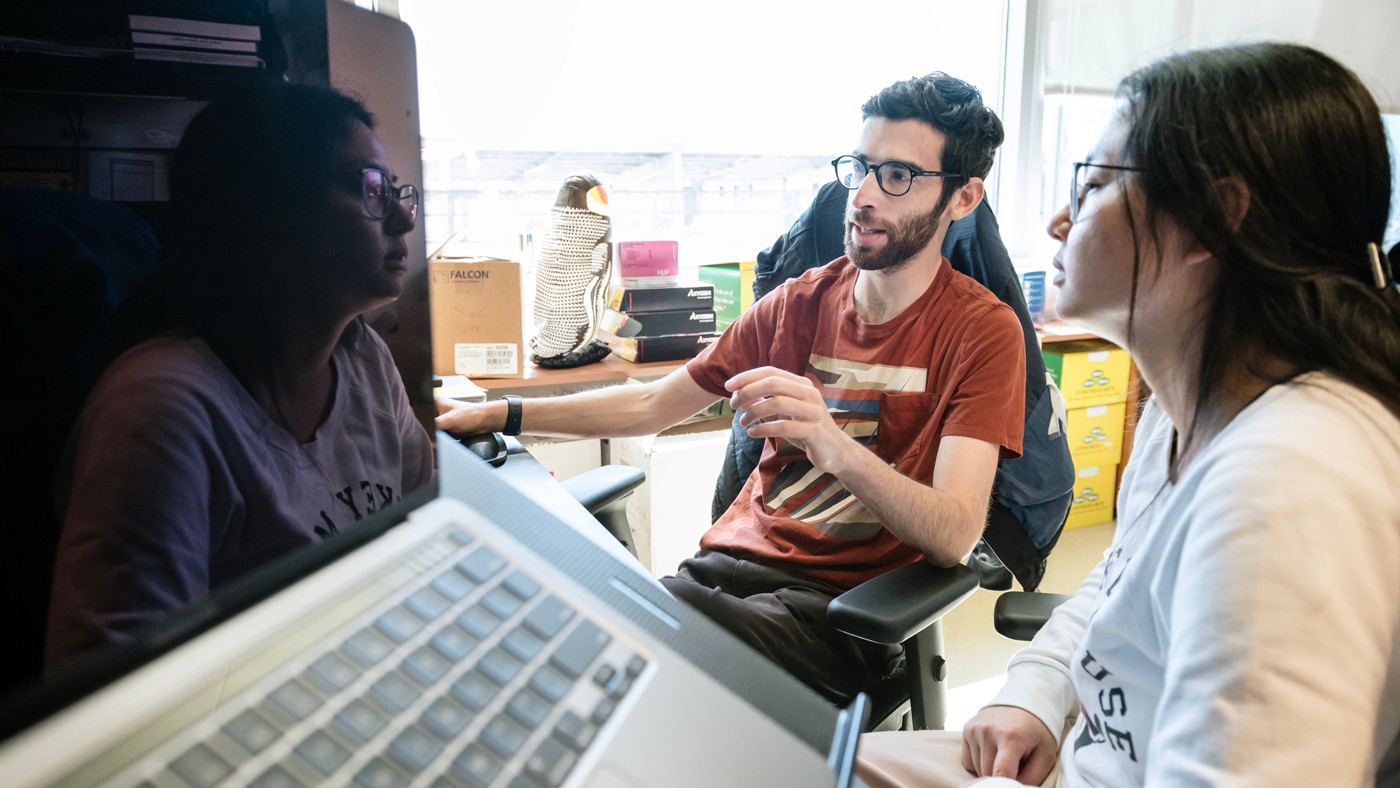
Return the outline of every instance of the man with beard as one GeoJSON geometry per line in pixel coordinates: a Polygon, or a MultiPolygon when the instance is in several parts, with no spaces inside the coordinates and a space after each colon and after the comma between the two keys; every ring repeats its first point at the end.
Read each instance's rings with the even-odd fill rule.
{"type": "Polygon", "coordinates": [[[845,256],[791,281],[747,312],[696,359],[661,380],[552,398],[469,404],[443,402],[439,426],[453,432],[507,431],[569,438],[655,434],[727,395],[752,436],[766,439],[762,457],[732,505],[701,539],[701,550],[662,582],[670,590],[832,700],[843,703],[895,667],[901,649],[860,641],[833,630],[825,619],[831,598],[878,574],[925,558],[942,567],[960,562],[981,535],[999,457],[1016,457],[1021,448],[1025,357],[1020,326],[1013,312],[975,281],[954,271],[939,251],[949,223],[970,213],[983,197],[983,181],[1003,136],[1001,124],[973,86],[940,72],[890,85],[863,105],[864,124],[855,150],[832,161],[838,180],[849,189],[845,256]]]}

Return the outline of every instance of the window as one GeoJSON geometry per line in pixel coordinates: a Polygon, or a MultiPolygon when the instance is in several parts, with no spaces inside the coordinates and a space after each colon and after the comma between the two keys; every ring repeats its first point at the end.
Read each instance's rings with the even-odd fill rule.
{"type": "MultiPolygon", "coordinates": [[[[1041,230],[1067,197],[1067,168],[1091,149],[1112,113],[1112,93],[1121,77],[1161,55],[1188,48],[1264,39],[1297,41],[1322,49],[1357,72],[1386,111],[1393,112],[1400,97],[1400,82],[1390,64],[1393,48],[1385,34],[1400,18],[1400,5],[1368,3],[1363,0],[1300,0],[1289,4],[1160,2],[1156,0],[1028,0],[1019,7],[1026,15],[1024,84],[1032,99],[1023,103],[1022,132],[1040,145],[1025,156],[1026,164],[1004,178],[1008,194],[1015,196],[1014,210],[1000,211],[1004,236],[1020,268],[1047,268],[1056,244],[1041,230]]],[[[1400,172],[1396,177],[1385,241],[1387,248],[1400,242],[1400,172]]],[[[1392,152],[1392,172],[1400,146],[1400,115],[1384,115],[1392,152]]]]}
{"type": "MultiPolygon", "coordinates": [[[[1043,225],[1068,199],[1069,168],[1091,150],[1113,115],[1114,101],[1111,97],[1099,95],[1049,95],[1045,97],[1042,143],[1043,151],[1039,206],[1043,225]]],[[[1390,145],[1392,164],[1392,194],[1390,202],[1391,214],[1385,230],[1383,252],[1400,243],[1400,115],[1386,114],[1382,116],[1390,145]]],[[[1047,266],[1056,244],[1047,237],[1040,254],[1047,266]]]]}
{"type": "Polygon", "coordinates": [[[833,179],[829,160],[851,149],[860,127],[859,104],[892,81],[934,70],[944,70],[980,86],[988,104],[999,109],[1005,20],[1003,3],[970,3],[959,0],[903,0],[872,7],[826,2],[781,5],[727,0],[706,3],[685,14],[639,0],[570,4],[559,2],[469,4],[436,0],[399,0],[399,13],[416,33],[424,147],[424,214],[430,251],[452,234],[513,253],[542,232],[557,190],[567,175],[589,170],[603,181],[611,196],[614,240],[679,240],[682,271],[707,262],[750,259],[790,226],[821,185],[833,179]]]}
{"type": "MultiPolygon", "coordinates": [[[[1068,93],[1045,95],[1043,115],[1041,172],[1036,229],[1043,228],[1054,213],[1067,203],[1072,163],[1082,160],[1095,146],[1112,117],[1115,105],[1112,96],[1068,93]]],[[[1042,231],[1033,235],[1041,243],[1040,263],[1047,268],[1058,244],[1042,231]]]]}
{"type": "MultiPolygon", "coordinates": [[[[1400,243],[1400,114],[1383,115],[1391,152],[1392,190],[1390,205],[1390,219],[1387,225],[1383,251],[1391,249],[1400,243]]],[[[1396,271],[1395,275],[1400,276],[1400,271],[1396,271]]]]}

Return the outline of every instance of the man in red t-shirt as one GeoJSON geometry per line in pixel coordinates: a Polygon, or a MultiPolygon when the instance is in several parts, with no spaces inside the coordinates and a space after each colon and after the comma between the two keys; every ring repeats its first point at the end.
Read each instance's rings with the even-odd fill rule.
{"type": "Polygon", "coordinates": [[[838,180],[851,189],[847,211],[846,256],[789,282],[749,310],[696,359],[659,381],[521,402],[443,403],[440,428],[467,433],[500,430],[566,437],[632,436],[657,433],[728,395],[751,435],[766,439],[760,462],[734,503],[702,538],[700,552],[662,582],[667,588],[834,701],[845,701],[898,663],[899,649],[858,641],[828,626],[824,610],[831,598],[873,576],[923,558],[944,566],[960,562],[982,534],[998,459],[1019,456],[1023,423],[1024,353],[1021,328],[1012,310],[975,281],[953,270],[939,252],[949,223],[969,214],[983,197],[983,182],[1004,132],[973,86],[939,72],[891,85],[863,104],[864,126],[854,151],[833,161],[838,180]]]}

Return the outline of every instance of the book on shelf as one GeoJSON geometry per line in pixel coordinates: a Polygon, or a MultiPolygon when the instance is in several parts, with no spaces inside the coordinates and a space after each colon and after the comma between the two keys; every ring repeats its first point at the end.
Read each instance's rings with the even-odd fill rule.
{"type": "Polygon", "coordinates": [[[691,334],[712,333],[716,332],[716,312],[710,309],[696,310],[676,310],[645,312],[622,312],[608,307],[600,323],[600,329],[622,338],[691,334]]]}
{"type": "Polygon", "coordinates": [[[132,44],[138,46],[167,47],[181,49],[211,50],[257,54],[257,41],[247,40],[214,38],[165,33],[158,33],[133,30],[131,34],[132,44]]]}
{"type": "Polygon", "coordinates": [[[193,36],[208,38],[231,39],[247,41],[261,41],[261,29],[258,25],[238,24],[181,18],[132,14],[128,16],[130,30],[193,36]]]}
{"type": "Polygon", "coordinates": [[[694,357],[707,346],[715,342],[720,334],[710,333],[648,337],[620,337],[601,330],[596,333],[596,337],[608,345],[612,352],[626,361],[638,363],[681,360],[694,357]]]}
{"type": "Polygon", "coordinates": [[[264,63],[257,55],[247,54],[147,47],[133,47],[133,55],[136,59],[194,63],[212,65],[251,67],[261,67],[264,63]]]}
{"type": "Polygon", "coordinates": [[[714,287],[708,284],[686,284],[677,286],[655,287],[637,287],[611,286],[608,306],[620,312],[641,312],[689,309],[693,310],[700,309],[712,310],[714,306],[714,287]]]}

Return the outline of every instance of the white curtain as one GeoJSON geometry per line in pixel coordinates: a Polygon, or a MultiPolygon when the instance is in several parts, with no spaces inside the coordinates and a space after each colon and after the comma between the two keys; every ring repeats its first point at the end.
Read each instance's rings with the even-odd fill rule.
{"type": "Polygon", "coordinates": [[[1162,55],[1187,48],[1269,39],[1305,43],[1322,50],[1357,72],[1387,114],[1400,111],[1400,0],[1119,0],[1042,0],[1039,25],[1045,59],[1044,86],[1048,92],[1110,93],[1125,73],[1162,55]]]}

